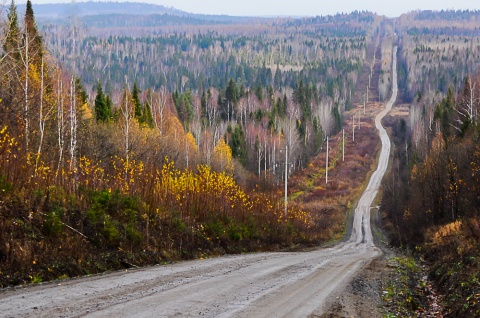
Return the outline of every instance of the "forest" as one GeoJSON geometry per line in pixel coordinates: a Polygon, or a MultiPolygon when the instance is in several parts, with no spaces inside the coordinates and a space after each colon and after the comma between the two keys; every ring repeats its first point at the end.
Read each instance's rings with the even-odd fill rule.
{"type": "MultiPolygon", "coordinates": [[[[99,27],[94,21],[106,22],[96,16],[82,18],[89,27],[88,32],[83,28],[59,25],[44,25],[45,41],[51,52],[81,79],[91,100],[101,84],[106,95],[117,105],[121,99],[121,92],[125,87],[125,75],[131,88],[136,87],[139,103],[148,103],[149,112],[161,115],[153,122],[158,130],[163,131],[164,112],[177,113],[183,127],[195,136],[201,157],[210,162],[211,150],[221,137],[227,136],[226,141],[232,149],[234,158],[243,157],[240,161],[250,171],[257,170],[258,174],[274,174],[279,149],[283,147],[280,135],[288,135],[288,148],[298,157],[293,160],[293,169],[305,167],[309,157],[317,153],[325,136],[339,130],[341,125],[341,113],[353,106],[352,96],[365,58],[368,42],[367,33],[372,33],[374,17],[368,13],[358,13],[351,16],[352,24],[344,30],[354,30],[346,37],[343,28],[332,28],[329,20],[302,21],[293,26],[290,21],[259,21],[247,27],[243,24],[199,25],[190,18],[174,17],[189,23],[185,28],[180,25],[162,27],[158,22],[153,27],[125,28],[114,23],[99,27]]],[[[124,21],[123,16],[114,16],[113,20],[124,21]]],[[[169,20],[162,16],[157,16],[161,20],[169,20]]],[[[340,22],[345,17],[337,16],[340,22]]]]}
{"type": "MultiPolygon", "coordinates": [[[[479,76],[480,56],[480,34],[476,22],[480,16],[478,12],[419,12],[402,16],[397,21],[397,31],[401,36],[401,60],[399,64],[403,78],[403,100],[408,103],[408,114],[404,116],[392,116],[385,122],[390,126],[395,147],[390,174],[385,180],[382,207],[384,214],[384,224],[389,233],[391,243],[409,250],[426,260],[429,267],[429,275],[436,284],[439,291],[444,297],[445,317],[475,317],[480,314],[479,297],[479,216],[480,199],[479,195],[480,131],[478,112],[480,108],[480,80],[479,76]],[[462,24],[462,28],[445,31],[445,25],[462,24]],[[412,33],[412,29],[424,29],[421,33],[412,33]]],[[[414,301],[409,306],[415,307],[414,301]]]]}
{"type": "MultiPolygon", "coordinates": [[[[100,17],[85,16],[68,24],[37,24],[30,0],[22,13],[13,3],[5,9],[1,35],[0,137],[1,169],[0,237],[1,285],[6,286],[95,273],[109,270],[226,253],[306,246],[328,240],[342,232],[345,223],[343,207],[324,202],[321,209],[315,204],[304,206],[294,199],[305,190],[291,190],[288,206],[284,203],[283,182],[309,165],[312,158],[321,154],[326,137],[342,130],[344,113],[352,109],[355,97],[365,103],[368,98],[354,95],[365,69],[374,70],[365,60],[367,54],[375,56],[381,40],[376,28],[382,20],[367,11],[323,19],[293,21],[289,19],[245,24],[230,21],[208,25],[191,18],[156,16],[169,22],[126,29],[121,25],[99,25],[100,17]],[[170,20],[184,19],[179,24],[169,25],[170,20]]],[[[373,84],[361,90],[376,92],[373,84]]],[[[327,173],[324,169],[314,174],[319,178],[327,173]]],[[[346,206],[350,199],[341,197],[346,206]]]]}
{"type": "Polygon", "coordinates": [[[192,15],[171,11],[129,15],[112,11],[36,19],[31,1],[24,6],[0,7],[0,287],[9,286],[213,255],[314,246],[340,238],[348,229],[349,213],[376,158],[376,147],[372,117],[390,96],[392,47],[399,46],[398,69],[402,111],[386,119],[395,145],[390,172],[383,185],[381,202],[382,222],[391,245],[401,247],[428,261],[432,276],[443,293],[454,290],[446,300],[446,312],[451,316],[474,316],[479,313],[479,175],[480,160],[478,114],[480,103],[480,48],[479,11],[410,12],[392,20],[367,11],[308,18],[236,18],[192,15]],[[340,137],[344,129],[348,135],[347,158],[342,160],[340,137]],[[327,137],[331,140],[333,158],[330,167],[326,157],[327,137]],[[285,206],[283,188],[286,177],[291,184],[285,206]],[[325,186],[328,172],[334,180],[325,186]]]}

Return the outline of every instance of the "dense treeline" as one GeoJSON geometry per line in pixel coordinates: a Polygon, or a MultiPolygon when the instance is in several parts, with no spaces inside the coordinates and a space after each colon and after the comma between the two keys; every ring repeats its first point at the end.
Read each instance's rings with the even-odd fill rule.
{"type": "MultiPolygon", "coordinates": [[[[231,35],[229,31],[185,32],[166,33],[155,36],[139,36],[137,32],[131,31],[131,35],[89,36],[91,30],[79,28],[76,41],[72,28],[59,25],[49,25],[44,27],[46,34],[45,40],[51,52],[70,68],[76,67],[76,71],[89,87],[99,80],[112,86],[113,90],[124,84],[123,74],[128,74],[129,78],[135,78],[142,88],[167,86],[168,90],[172,92],[176,89],[180,91],[190,90],[195,91],[212,87],[217,89],[224,88],[230,78],[252,90],[258,84],[264,88],[273,84],[277,90],[283,87],[292,87],[301,80],[315,83],[319,88],[324,84],[332,85],[331,81],[335,78],[334,74],[343,74],[351,78],[362,67],[367,41],[365,35],[348,37],[333,36],[327,37],[322,33],[315,32],[315,37],[287,30],[259,35],[263,31],[267,32],[272,27],[260,26],[252,31],[255,35],[231,35]]],[[[346,90],[355,80],[343,78],[339,84],[341,91],[346,90]]]]}
{"type": "Polygon", "coordinates": [[[446,36],[413,36],[405,35],[403,38],[402,61],[408,75],[406,82],[407,87],[404,96],[409,101],[424,99],[430,99],[430,103],[435,98],[439,100],[437,94],[441,94],[441,98],[445,96],[450,85],[454,85],[455,89],[459,89],[463,85],[463,81],[469,71],[477,68],[480,64],[480,37],[446,36]]]}
{"type": "MultiPolygon", "coordinates": [[[[429,34],[425,35],[411,35],[403,31],[425,24],[429,30],[437,30],[443,28],[448,22],[444,19],[417,19],[418,13],[410,13],[399,18],[397,25],[397,30],[401,35],[399,67],[399,80],[401,87],[403,100],[412,104],[410,111],[409,125],[412,132],[412,141],[415,147],[424,144],[430,144],[432,140],[431,132],[435,123],[436,107],[439,101],[447,97],[450,88],[455,92],[463,89],[465,77],[480,67],[480,37],[477,33],[473,36],[466,36],[455,33],[451,35],[440,34],[436,35],[429,34]]],[[[464,23],[462,27],[472,30],[476,30],[476,23],[464,23]]],[[[480,18],[480,14],[476,12],[470,12],[476,19],[480,18]]],[[[463,21],[460,15],[456,21],[463,21]]]]}
{"type": "MultiPolygon", "coordinates": [[[[157,25],[159,31],[143,34],[152,28],[129,29],[128,34],[124,34],[126,29],[111,27],[96,36],[93,28],[74,23],[69,26],[59,25],[44,25],[45,39],[48,47],[63,65],[75,70],[85,85],[92,101],[97,95],[98,83],[102,83],[102,93],[118,106],[125,84],[125,75],[138,89],[139,102],[154,116],[148,125],[163,132],[166,111],[177,116],[185,130],[193,136],[199,149],[199,158],[209,165],[213,148],[222,137],[233,150],[233,156],[247,169],[276,182],[281,178],[278,168],[281,149],[287,146],[291,151],[292,171],[305,166],[311,156],[318,153],[326,136],[340,129],[343,112],[352,107],[354,93],[375,27],[382,20],[368,12],[356,12],[350,15],[339,15],[334,17],[296,20],[286,19],[251,21],[252,25],[238,24],[210,25],[208,29],[198,26],[171,29],[157,25]],[[340,27],[363,30],[344,37],[340,27]]],[[[237,178],[241,178],[242,172],[236,171],[237,178]]]]}
{"type": "Polygon", "coordinates": [[[396,163],[391,174],[386,198],[390,199],[389,209],[395,217],[399,230],[397,239],[403,244],[417,244],[423,242],[430,233],[424,230],[429,226],[441,225],[463,219],[467,220],[478,217],[479,198],[476,190],[479,186],[477,177],[479,128],[478,127],[478,117],[479,101],[477,97],[480,92],[478,79],[471,79],[467,77],[464,88],[456,95],[451,88],[446,98],[436,104],[436,110],[431,128],[428,132],[430,142],[416,145],[410,139],[412,134],[406,121],[402,119],[393,125],[394,136],[397,138],[396,163]],[[404,205],[398,203],[405,201],[404,205]]]}
{"type": "Polygon", "coordinates": [[[443,10],[439,11],[423,10],[425,11],[420,11],[415,14],[415,20],[426,20],[430,21],[432,20],[453,21],[468,21],[477,20],[479,16],[480,12],[477,10],[443,10]]]}
{"type": "Polygon", "coordinates": [[[223,22],[193,17],[184,17],[167,14],[159,15],[161,14],[151,14],[147,15],[143,14],[139,15],[125,14],[104,14],[100,15],[90,15],[81,18],[82,23],[92,28],[110,28],[114,27],[121,28],[134,28],[166,26],[197,25],[208,25],[223,24],[223,22]]]}
{"type": "MultiPolygon", "coordinates": [[[[440,290],[446,295],[445,301],[447,316],[457,317],[462,316],[469,317],[478,316],[480,309],[477,299],[479,290],[478,284],[480,263],[478,258],[479,244],[480,199],[479,195],[480,133],[478,111],[480,107],[480,81],[478,77],[471,78],[467,76],[461,90],[457,91],[452,87],[447,91],[446,97],[435,103],[433,117],[422,116],[423,136],[420,140],[416,139],[416,130],[404,119],[390,121],[395,145],[394,159],[390,174],[384,183],[382,206],[388,217],[387,227],[393,244],[414,250],[429,261],[432,267],[431,275],[436,281],[440,290]]],[[[410,112],[416,112],[415,107],[419,104],[412,104],[410,112]]]]}
{"type": "Polygon", "coordinates": [[[430,262],[431,275],[444,297],[445,317],[477,317],[480,313],[478,298],[480,290],[478,285],[480,268],[479,255],[479,209],[480,203],[478,170],[480,159],[478,112],[480,105],[480,81],[476,73],[480,66],[480,40],[478,29],[479,12],[463,11],[426,12],[410,12],[399,18],[396,24],[396,31],[400,36],[399,82],[404,101],[409,102],[409,115],[400,119],[393,117],[388,120],[395,145],[394,158],[389,176],[385,179],[382,207],[386,215],[386,223],[392,244],[405,247],[430,262]]]}

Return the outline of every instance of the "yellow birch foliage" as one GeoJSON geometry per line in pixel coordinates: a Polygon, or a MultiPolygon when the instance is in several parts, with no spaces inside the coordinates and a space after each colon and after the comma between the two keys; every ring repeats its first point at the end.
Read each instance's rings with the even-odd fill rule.
{"type": "Polygon", "coordinates": [[[195,138],[191,132],[188,132],[185,136],[185,140],[186,148],[190,150],[189,151],[193,152],[194,154],[198,152],[198,146],[196,142],[195,138]]]}
{"type": "Polygon", "coordinates": [[[233,172],[234,167],[233,165],[232,152],[231,148],[227,145],[223,139],[220,139],[215,148],[214,149],[214,162],[215,162],[220,166],[221,170],[223,170],[229,172],[233,172]]]}
{"type": "Polygon", "coordinates": [[[179,137],[183,137],[184,135],[184,129],[181,123],[178,118],[174,115],[170,114],[166,119],[166,123],[167,131],[166,130],[167,135],[169,135],[174,137],[178,140],[182,140],[183,138],[180,139],[179,137]]]}
{"type": "Polygon", "coordinates": [[[126,194],[136,190],[135,184],[140,182],[140,181],[144,176],[144,171],[145,169],[143,161],[131,160],[127,161],[126,159],[116,156],[114,156],[111,161],[113,168],[113,175],[107,176],[107,179],[110,180],[111,184],[109,187],[110,190],[119,189],[122,193],[126,194]]]}
{"type": "Polygon", "coordinates": [[[196,214],[226,213],[233,214],[240,211],[243,213],[252,211],[252,204],[249,197],[236,183],[232,176],[224,172],[216,172],[211,170],[211,167],[204,165],[200,165],[197,172],[188,169],[181,171],[175,168],[173,162],[167,159],[164,164],[161,174],[161,181],[157,184],[156,189],[163,200],[163,202],[180,211],[187,210],[196,214]]]}
{"type": "MultiPolygon", "coordinates": [[[[254,218],[258,224],[268,224],[275,227],[284,222],[283,205],[274,204],[268,196],[262,193],[247,194],[235,181],[232,175],[225,171],[217,172],[207,165],[199,165],[196,172],[187,169],[182,171],[175,168],[174,163],[166,159],[161,172],[161,177],[157,180],[155,188],[156,195],[167,209],[180,212],[181,216],[202,221],[212,217],[225,216],[232,217],[241,222],[254,218]]],[[[298,226],[305,229],[313,227],[314,223],[310,214],[293,207],[289,209],[288,220],[298,226]]]]}
{"type": "Polygon", "coordinates": [[[187,167],[189,166],[191,162],[196,162],[196,160],[198,156],[198,147],[196,143],[196,141],[192,133],[188,132],[185,136],[184,143],[185,158],[186,158],[187,167]]]}
{"type": "Polygon", "coordinates": [[[79,169],[79,182],[84,186],[88,188],[101,189],[105,187],[105,184],[109,184],[109,180],[105,173],[104,169],[100,166],[101,162],[95,162],[84,156],[80,158],[79,169]]]}
{"type": "Polygon", "coordinates": [[[15,171],[11,166],[18,160],[19,144],[15,138],[11,135],[7,126],[2,127],[4,128],[0,128],[0,173],[5,176],[10,175],[14,175],[15,171]]]}

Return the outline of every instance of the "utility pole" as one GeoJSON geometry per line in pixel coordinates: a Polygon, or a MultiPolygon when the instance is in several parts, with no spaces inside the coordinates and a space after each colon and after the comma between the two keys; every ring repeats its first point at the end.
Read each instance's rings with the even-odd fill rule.
{"type": "Polygon", "coordinates": [[[353,113],[352,118],[352,126],[353,138],[352,138],[354,142],[355,140],[355,117],[353,113]]]}
{"type": "Polygon", "coordinates": [[[361,125],[361,119],[360,112],[358,109],[358,125],[360,131],[361,125]]]}
{"type": "Polygon", "coordinates": [[[328,169],[329,153],[329,140],[327,135],[327,144],[326,161],[326,184],[328,184],[328,169]]]}
{"type": "Polygon", "coordinates": [[[287,212],[288,202],[287,193],[288,175],[288,145],[286,145],[285,148],[285,193],[284,204],[285,204],[284,208],[284,212],[285,220],[287,217],[287,212]]]}
{"type": "Polygon", "coordinates": [[[366,114],[366,97],[367,96],[363,95],[363,102],[364,114],[366,114]]]}

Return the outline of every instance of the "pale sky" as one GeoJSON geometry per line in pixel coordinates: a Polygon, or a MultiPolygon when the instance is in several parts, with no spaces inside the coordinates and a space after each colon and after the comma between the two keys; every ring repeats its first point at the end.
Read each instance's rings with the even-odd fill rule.
{"type": "MultiPolygon", "coordinates": [[[[144,2],[157,4],[178,9],[192,13],[213,14],[223,14],[237,16],[306,16],[329,15],[337,13],[349,13],[355,10],[366,10],[390,17],[396,17],[404,13],[417,9],[424,10],[461,9],[480,10],[480,0],[474,0],[362,0],[246,0],[128,0],[134,2],[144,2]]],[[[33,5],[42,3],[65,2],[71,2],[63,0],[31,0],[33,5]]],[[[16,3],[26,2],[24,0],[17,0],[16,3]]]]}

